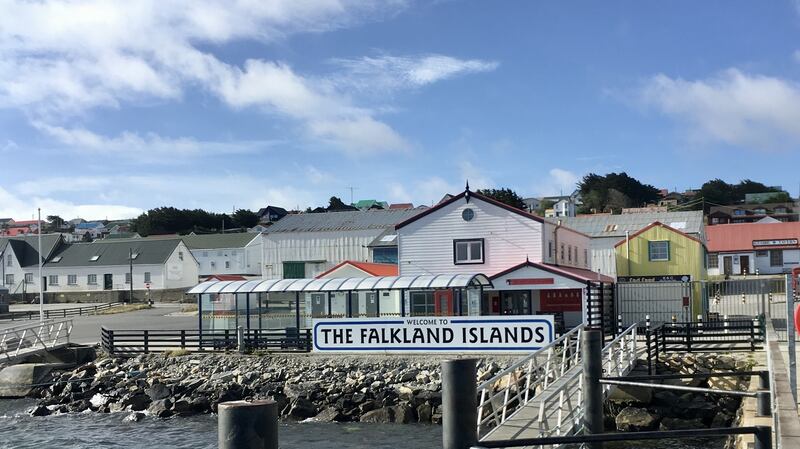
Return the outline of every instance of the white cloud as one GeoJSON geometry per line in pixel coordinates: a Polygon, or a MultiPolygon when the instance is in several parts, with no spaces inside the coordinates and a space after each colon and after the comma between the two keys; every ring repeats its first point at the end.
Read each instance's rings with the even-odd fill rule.
{"type": "MultiPolygon", "coordinates": [[[[165,2],[150,0],[135,1],[81,0],[69,3],[54,1],[31,2],[0,0],[0,42],[0,108],[19,108],[39,121],[58,127],[59,122],[98,107],[118,108],[128,103],[177,100],[191,87],[198,87],[216,95],[232,108],[254,107],[298,121],[312,138],[319,138],[356,153],[405,149],[408,144],[368,108],[353,106],[349,97],[322,80],[298,74],[285,63],[251,59],[241,67],[223,62],[208,50],[209,46],[245,40],[271,42],[299,32],[321,32],[391,15],[405,8],[405,1],[296,0],[256,1],[188,0],[165,2]]],[[[419,77],[435,78],[436,68],[430,68],[419,77]]],[[[173,142],[179,152],[185,149],[184,142],[173,142]]]]}
{"type": "Polygon", "coordinates": [[[175,138],[166,138],[153,133],[148,133],[144,135],[126,131],[118,136],[112,137],[103,136],[82,128],[67,128],[49,125],[42,122],[36,121],[32,123],[36,128],[63,144],[84,153],[108,155],[130,159],[142,163],[155,163],[160,164],[181,162],[186,157],[201,155],[219,155],[249,153],[280,143],[276,141],[199,141],[189,137],[175,138]]]}
{"type": "Polygon", "coordinates": [[[499,62],[474,59],[465,60],[438,54],[416,56],[398,56],[384,55],[377,57],[366,57],[359,59],[337,59],[332,62],[346,69],[346,73],[335,81],[339,83],[353,86],[365,90],[370,89],[385,93],[386,89],[390,90],[419,87],[466,74],[494,71],[498,66],[499,62]]]}
{"type": "Polygon", "coordinates": [[[800,84],[790,80],[744,73],[736,69],[729,69],[709,79],[691,81],[659,74],[650,79],[638,93],[639,101],[688,126],[689,138],[702,142],[722,143],[763,150],[773,149],[800,144],[800,100],[800,84]]]}
{"type": "Polygon", "coordinates": [[[47,215],[58,215],[64,218],[69,217],[105,218],[112,219],[135,217],[141,213],[141,209],[115,204],[76,204],[72,202],[57,200],[50,198],[31,195],[22,197],[14,195],[0,186],[0,216],[21,219],[30,219],[36,215],[37,208],[41,208],[43,217],[47,215]]]}
{"type": "Polygon", "coordinates": [[[571,171],[559,168],[554,168],[548,171],[548,175],[539,180],[534,186],[533,190],[536,196],[545,196],[568,195],[572,193],[576,188],[576,184],[580,180],[580,176],[571,171]]]}

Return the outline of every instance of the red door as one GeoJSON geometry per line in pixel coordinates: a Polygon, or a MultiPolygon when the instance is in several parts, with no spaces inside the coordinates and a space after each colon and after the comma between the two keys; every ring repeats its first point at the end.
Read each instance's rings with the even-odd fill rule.
{"type": "Polygon", "coordinates": [[[438,316],[449,316],[453,315],[453,290],[436,290],[434,292],[435,314],[438,316]]]}

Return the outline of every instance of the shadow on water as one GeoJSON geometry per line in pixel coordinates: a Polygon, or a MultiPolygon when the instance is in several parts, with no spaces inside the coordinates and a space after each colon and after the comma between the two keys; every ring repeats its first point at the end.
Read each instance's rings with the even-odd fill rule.
{"type": "MultiPolygon", "coordinates": [[[[36,403],[31,400],[0,400],[0,449],[40,449],[54,447],[65,449],[97,448],[102,447],[132,449],[144,448],[155,449],[166,448],[217,449],[217,428],[216,417],[211,415],[163,420],[147,418],[137,423],[124,422],[127,413],[101,414],[91,412],[41,417],[30,417],[24,411],[36,403]]],[[[441,427],[430,425],[371,424],[350,423],[285,423],[280,426],[281,449],[296,449],[349,448],[358,449],[399,447],[420,449],[437,448],[441,446],[441,427]]]]}

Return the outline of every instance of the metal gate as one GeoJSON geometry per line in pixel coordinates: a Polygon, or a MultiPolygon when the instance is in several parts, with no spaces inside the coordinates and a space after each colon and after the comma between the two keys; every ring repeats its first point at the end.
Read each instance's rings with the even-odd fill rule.
{"type": "Polygon", "coordinates": [[[672,321],[673,317],[678,321],[689,321],[693,315],[692,306],[692,282],[626,282],[616,284],[616,292],[617,312],[622,318],[622,327],[626,328],[638,322],[644,322],[649,315],[651,324],[655,326],[672,321]]]}
{"type": "Polygon", "coordinates": [[[615,315],[614,284],[601,282],[597,283],[588,283],[587,290],[587,298],[586,323],[591,327],[596,327],[602,330],[604,339],[609,339],[614,338],[617,333],[615,315]]]}

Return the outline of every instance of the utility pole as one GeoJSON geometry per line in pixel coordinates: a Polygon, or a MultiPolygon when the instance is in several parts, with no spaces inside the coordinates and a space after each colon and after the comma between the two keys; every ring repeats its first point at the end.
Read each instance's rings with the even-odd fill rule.
{"type": "MultiPolygon", "coordinates": [[[[37,208],[38,214],[38,226],[37,230],[38,240],[38,250],[37,248],[39,263],[38,267],[39,285],[39,303],[40,321],[44,322],[43,297],[44,286],[43,271],[42,249],[41,238],[42,229],[41,224],[41,208],[37,208]]],[[[24,284],[24,278],[23,281],[24,284]]]]}
{"type": "Polygon", "coordinates": [[[130,285],[130,290],[129,303],[133,303],[133,253],[132,248],[129,248],[129,266],[130,282],[129,287],[130,285]]]}
{"type": "Polygon", "coordinates": [[[352,186],[348,186],[347,188],[350,192],[350,205],[353,205],[354,203],[354,190],[356,190],[359,188],[352,186]]]}

